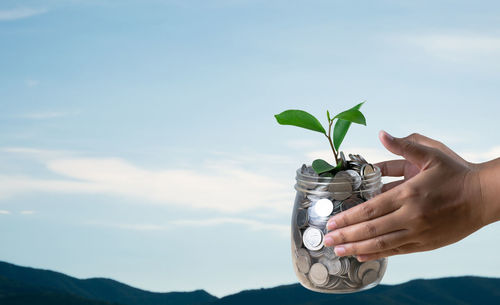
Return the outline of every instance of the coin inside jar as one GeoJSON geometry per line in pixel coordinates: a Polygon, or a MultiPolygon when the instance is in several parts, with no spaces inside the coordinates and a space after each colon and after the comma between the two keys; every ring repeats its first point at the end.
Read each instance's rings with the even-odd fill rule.
{"type": "Polygon", "coordinates": [[[309,227],[304,231],[303,236],[303,243],[306,248],[313,251],[317,251],[323,247],[323,232],[317,228],[313,227],[309,227]]]}
{"type": "MultiPolygon", "coordinates": [[[[296,265],[298,270],[301,272],[305,274],[309,272],[311,265],[311,259],[309,255],[306,251],[301,252],[297,251],[296,265]]],[[[305,249],[300,249],[303,250],[305,249]]]]}
{"type": "Polygon", "coordinates": [[[328,283],[329,277],[327,268],[324,265],[320,263],[316,263],[310,267],[309,276],[311,282],[318,286],[322,286],[328,283]]]}
{"type": "Polygon", "coordinates": [[[368,285],[376,281],[378,277],[378,272],[374,270],[370,270],[366,272],[363,277],[362,280],[363,285],[368,285]]]}
{"type": "Polygon", "coordinates": [[[361,168],[361,175],[366,179],[374,176],[375,174],[376,173],[374,168],[373,165],[369,164],[363,164],[361,168]]]}
{"type": "Polygon", "coordinates": [[[352,189],[355,190],[359,189],[360,185],[361,187],[362,181],[361,176],[354,170],[350,169],[345,171],[350,177],[352,181],[352,189]]]}
{"type": "Polygon", "coordinates": [[[317,216],[322,217],[327,217],[332,213],[333,209],[333,203],[328,199],[324,198],[319,200],[314,204],[314,211],[317,216]]]}
{"type": "Polygon", "coordinates": [[[345,173],[345,171],[341,171],[336,174],[332,180],[332,182],[329,186],[329,190],[332,194],[333,199],[338,200],[344,200],[351,196],[352,192],[352,188],[351,179],[349,175],[350,174],[345,173]]]}
{"type": "Polygon", "coordinates": [[[308,221],[308,215],[307,210],[303,209],[299,209],[297,212],[296,219],[297,226],[300,228],[302,228],[306,226],[308,221]]]}
{"type": "Polygon", "coordinates": [[[374,271],[378,272],[380,268],[380,263],[377,261],[369,261],[361,264],[358,270],[357,274],[360,279],[362,279],[366,273],[370,270],[374,270],[374,271]]]}
{"type": "Polygon", "coordinates": [[[340,260],[338,259],[329,259],[325,257],[322,258],[318,261],[323,264],[327,269],[329,274],[332,275],[340,275],[341,269],[342,271],[342,266],[340,260]]]}

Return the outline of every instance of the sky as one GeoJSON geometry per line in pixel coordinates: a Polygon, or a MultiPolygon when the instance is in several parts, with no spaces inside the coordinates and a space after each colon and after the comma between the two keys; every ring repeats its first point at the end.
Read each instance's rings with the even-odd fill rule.
{"type": "MultiPolygon", "coordinates": [[[[20,265],[55,270],[80,278],[109,277],[143,289],[166,292],[204,289],[218,297],[244,290],[297,282],[291,263],[289,226],[294,198],[295,169],[320,157],[330,158],[327,141],[318,133],[277,124],[273,115],[287,109],[304,109],[326,122],[326,109],[335,114],[362,101],[368,126],[352,126],[341,150],[363,155],[370,163],[395,158],[378,142],[377,133],[383,129],[398,137],[418,132],[443,142],[470,161],[481,162],[500,157],[500,136],[498,130],[500,67],[500,4],[496,1],[333,1],[187,0],[157,1],[57,0],[23,1],[3,0],[0,9],[0,260],[20,265]]],[[[391,257],[382,283],[393,284],[415,279],[465,275],[500,277],[498,232],[500,224],[492,224],[453,245],[429,252],[391,257]]]]}

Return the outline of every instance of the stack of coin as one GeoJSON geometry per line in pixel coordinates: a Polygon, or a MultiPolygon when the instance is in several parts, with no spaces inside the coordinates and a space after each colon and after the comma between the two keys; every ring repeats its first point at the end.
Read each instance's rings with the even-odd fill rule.
{"type": "Polygon", "coordinates": [[[360,263],[354,256],[344,257],[336,257],[333,247],[325,247],[323,243],[324,235],[328,233],[326,226],[328,219],[332,216],[362,203],[378,194],[382,186],[380,172],[371,164],[359,155],[349,154],[349,161],[341,151],[342,168],[333,177],[326,175],[319,175],[309,166],[303,165],[297,172],[297,193],[292,222],[292,243],[293,259],[297,275],[300,281],[306,288],[324,292],[355,292],[373,286],[380,281],[385,271],[387,259],[360,263]]]}

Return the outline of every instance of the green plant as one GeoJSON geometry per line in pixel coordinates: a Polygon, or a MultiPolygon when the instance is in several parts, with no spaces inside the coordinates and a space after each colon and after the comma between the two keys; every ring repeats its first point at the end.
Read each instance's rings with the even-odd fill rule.
{"type": "Polygon", "coordinates": [[[344,139],[346,134],[352,123],[362,124],[366,126],[366,120],[360,109],[364,102],[363,102],[345,111],[339,113],[332,118],[331,117],[329,112],[327,109],[328,129],[328,133],[323,127],[317,118],[305,111],[301,110],[287,110],[279,114],[275,115],[277,122],[282,125],[291,125],[319,132],[324,134],[328,140],[331,148],[334,155],[336,166],[331,165],[327,161],[320,159],[313,160],[312,166],[316,173],[328,175],[333,173],[339,169],[342,165],[339,159],[339,148],[344,139]],[[336,120],[332,135],[332,124],[336,120]]]}

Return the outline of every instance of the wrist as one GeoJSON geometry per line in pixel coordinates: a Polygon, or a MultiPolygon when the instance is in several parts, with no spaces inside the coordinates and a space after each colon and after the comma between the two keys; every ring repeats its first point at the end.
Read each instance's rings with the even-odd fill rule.
{"type": "Polygon", "coordinates": [[[500,158],[484,163],[478,164],[473,171],[477,173],[479,184],[479,194],[478,203],[480,204],[484,214],[483,220],[485,225],[495,222],[500,220],[500,158]]]}

